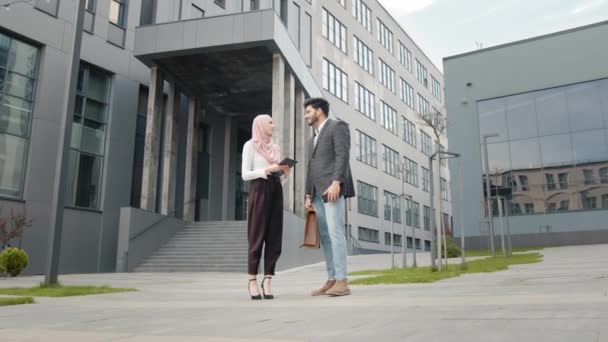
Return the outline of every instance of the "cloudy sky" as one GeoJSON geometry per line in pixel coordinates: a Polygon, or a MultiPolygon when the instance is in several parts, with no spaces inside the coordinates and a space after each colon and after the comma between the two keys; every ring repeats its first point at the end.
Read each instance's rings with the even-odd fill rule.
{"type": "Polygon", "coordinates": [[[408,33],[433,61],[438,67],[442,69],[442,58],[476,49],[476,42],[482,43],[484,47],[488,47],[602,21],[608,20],[608,0],[379,0],[402,25],[408,33]]]}

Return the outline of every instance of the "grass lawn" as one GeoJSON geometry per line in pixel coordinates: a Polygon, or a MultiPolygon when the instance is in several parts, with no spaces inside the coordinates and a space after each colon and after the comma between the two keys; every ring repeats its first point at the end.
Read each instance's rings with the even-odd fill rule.
{"type": "Polygon", "coordinates": [[[31,297],[0,297],[0,306],[18,305],[21,304],[29,304],[34,303],[34,299],[31,297]]]}
{"type": "Polygon", "coordinates": [[[429,267],[424,267],[400,269],[375,270],[355,272],[348,274],[351,276],[369,275],[370,277],[361,278],[348,282],[354,285],[400,284],[409,283],[428,283],[469,273],[476,273],[493,272],[507,269],[509,265],[527,264],[540,262],[542,259],[542,254],[534,252],[535,253],[517,254],[507,258],[498,257],[494,258],[488,258],[467,262],[463,268],[460,264],[450,265],[441,272],[434,271],[429,267]]]}
{"type": "Polygon", "coordinates": [[[42,285],[30,288],[0,288],[0,294],[7,295],[42,297],[62,297],[77,296],[125,292],[136,291],[135,289],[123,288],[112,288],[108,286],[102,286],[98,287],[94,286],[71,286],[55,285],[47,287],[42,285]]]}
{"type": "MultiPolygon", "coordinates": [[[[466,257],[490,256],[490,251],[488,250],[466,250],[465,253],[466,257]]],[[[513,248],[512,251],[514,253],[518,253],[543,250],[546,247],[530,247],[528,248],[513,248]]],[[[496,253],[497,257],[502,255],[502,251],[499,246],[498,248],[497,246],[496,253]]]]}

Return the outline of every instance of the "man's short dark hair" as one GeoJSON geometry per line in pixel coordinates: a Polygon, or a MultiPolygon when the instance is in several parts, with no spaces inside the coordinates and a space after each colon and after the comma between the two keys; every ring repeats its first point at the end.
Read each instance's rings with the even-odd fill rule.
{"type": "Polygon", "coordinates": [[[328,101],[326,99],[322,98],[308,98],[304,103],[304,108],[311,106],[316,110],[320,109],[324,113],[327,118],[329,114],[330,105],[328,101]]]}

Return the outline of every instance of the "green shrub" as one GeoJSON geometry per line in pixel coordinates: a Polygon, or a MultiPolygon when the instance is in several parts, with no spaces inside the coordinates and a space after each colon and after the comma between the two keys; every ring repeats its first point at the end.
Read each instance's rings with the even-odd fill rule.
{"type": "MultiPolygon", "coordinates": [[[[455,242],[453,238],[448,236],[446,239],[447,246],[447,250],[448,258],[453,258],[460,257],[461,255],[461,250],[455,242]]],[[[445,257],[444,252],[444,247],[442,244],[441,257],[445,257]]]]}
{"type": "Polygon", "coordinates": [[[11,276],[15,277],[20,274],[23,269],[28,265],[29,260],[28,256],[26,252],[20,249],[16,248],[8,248],[0,253],[0,272],[7,273],[11,276]]]}

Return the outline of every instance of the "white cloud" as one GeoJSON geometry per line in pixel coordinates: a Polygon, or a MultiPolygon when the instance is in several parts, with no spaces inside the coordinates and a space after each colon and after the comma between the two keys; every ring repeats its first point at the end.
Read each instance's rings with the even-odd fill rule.
{"type": "Polygon", "coordinates": [[[592,1],[582,5],[575,7],[571,12],[571,14],[576,15],[580,14],[587,11],[600,6],[604,4],[606,0],[600,0],[596,1],[592,1]]]}
{"type": "Polygon", "coordinates": [[[411,14],[425,9],[433,4],[435,0],[380,0],[383,6],[394,16],[399,17],[411,14]]]}

